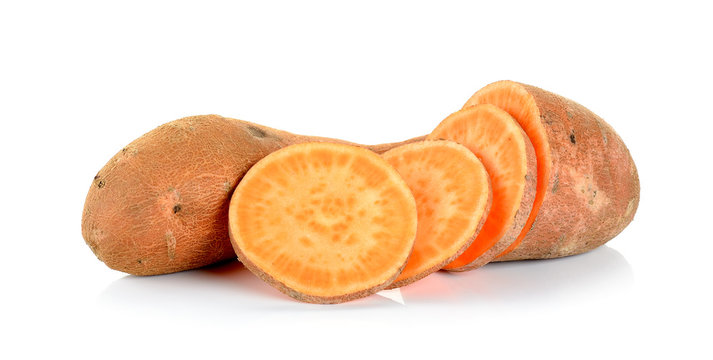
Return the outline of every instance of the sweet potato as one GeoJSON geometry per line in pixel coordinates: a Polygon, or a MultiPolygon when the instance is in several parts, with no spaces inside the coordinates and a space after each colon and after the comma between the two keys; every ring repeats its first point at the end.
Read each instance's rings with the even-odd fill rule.
{"type": "Polygon", "coordinates": [[[475,269],[488,263],[514,242],[523,230],[532,208],[536,190],[536,161],[534,149],[527,136],[519,125],[507,112],[489,104],[483,104],[461,110],[451,115],[441,122],[426,139],[434,139],[442,138],[455,141],[464,145],[482,161],[491,179],[493,198],[492,206],[482,229],[475,240],[465,252],[443,268],[450,271],[462,271],[475,269]]]}
{"type": "MultiPolygon", "coordinates": [[[[185,118],[161,126],[131,143],[112,158],[95,177],[87,195],[82,220],[82,235],[96,256],[111,268],[137,275],[163,274],[200,267],[235,256],[228,237],[228,205],[232,191],[249,168],[265,156],[286,146],[308,142],[347,143],[340,140],[297,135],[242,121],[210,115],[185,118]]],[[[626,146],[610,126],[586,108],[570,100],[535,87],[503,80],[487,86],[478,92],[465,104],[464,109],[480,104],[490,104],[507,111],[520,125],[533,145],[537,164],[536,189],[533,205],[522,232],[495,261],[558,257],[581,253],[601,245],[619,233],[632,221],[639,203],[639,183],[637,170],[626,146]]],[[[487,250],[491,251],[462,266],[480,266],[510,238],[504,235],[496,245],[488,248],[488,242],[473,242],[482,246],[475,254],[487,250]]],[[[364,147],[380,153],[400,144],[385,144],[364,147]]],[[[516,216],[522,218],[529,208],[524,198],[516,216]]],[[[514,227],[520,226],[521,220],[514,220],[514,227]]],[[[422,138],[404,141],[409,143],[422,138]]]]}
{"type": "Polygon", "coordinates": [[[440,269],[461,254],[473,241],[483,224],[489,209],[491,193],[488,174],[485,167],[469,149],[452,141],[437,140],[418,142],[400,146],[385,152],[382,156],[393,166],[405,180],[415,197],[418,210],[418,229],[413,251],[403,271],[389,288],[401,287],[414,282],[440,269]]]}
{"type": "Polygon", "coordinates": [[[583,106],[571,100],[536,87],[509,81],[500,81],[489,85],[478,91],[467,101],[464,108],[479,104],[492,104],[506,111],[515,118],[527,134],[535,149],[537,160],[537,189],[534,206],[526,225],[529,230],[521,235],[497,260],[503,261],[512,260],[561,257],[586,252],[603,244],[618,234],[632,221],[639,202],[639,182],[637,170],[629,151],[622,140],[605,121],[583,106]]]}
{"type": "Polygon", "coordinates": [[[272,153],[253,166],[238,185],[230,201],[229,216],[230,238],[240,261],[255,274],[281,291],[301,301],[317,303],[338,303],[370,295],[386,287],[399,275],[412,251],[417,229],[417,212],[415,200],[407,185],[394,168],[374,152],[354,146],[330,143],[304,143],[290,146],[272,153]]]}
{"type": "MultiPolygon", "coordinates": [[[[228,204],[235,186],[249,168],[259,160],[270,153],[291,144],[319,141],[330,142],[343,142],[335,139],[301,136],[243,121],[212,115],[183,118],[163,125],[135,140],[116,154],[95,176],[86,198],[82,219],[82,235],[94,254],[110,268],[136,275],[164,274],[201,267],[221,260],[236,257],[228,237],[228,204]]],[[[367,147],[378,152],[383,152],[399,144],[387,144],[367,147]]]]}

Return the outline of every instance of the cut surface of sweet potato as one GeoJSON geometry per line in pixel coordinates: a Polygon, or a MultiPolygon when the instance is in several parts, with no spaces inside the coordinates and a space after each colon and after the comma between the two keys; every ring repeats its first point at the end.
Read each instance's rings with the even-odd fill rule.
{"type": "Polygon", "coordinates": [[[239,259],[254,273],[283,292],[301,301],[320,303],[338,303],[370,295],[388,286],[401,272],[413,248],[417,226],[417,214],[415,200],[407,185],[394,168],[374,152],[354,146],[328,143],[306,143],[286,147],[269,155],[252,167],[236,188],[229,207],[229,225],[231,240],[239,259]]]}
{"type": "Polygon", "coordinates": [[[537,178],[535,152],[526,135],[516,121],[506,112],[492,105],[478,105],[456,112],[441,122],[427,139],[448,139],[462,144],[475,154],[483,163],[489,175],[492,188],[492,205],[482,229],[471,245],[458,257],[443,268],[452,271],[465,271],[485,265],[493,259],[514,242],[523,229],[530,213],[535,195],[535,186],[537,178]]]}
{"type": "Polygon", "coordinates": [[[489,178],[484,166],[468,148],[451,141],[440,140],[417,142],[397,147],[381,154],[402,176],[415,196],[418,212],[418,229],[412,254],[402,272],[389,287],[394,288],[410,284],[440,269],[461,254],[472,242],[486,217],[490,198],[489,178]]]}

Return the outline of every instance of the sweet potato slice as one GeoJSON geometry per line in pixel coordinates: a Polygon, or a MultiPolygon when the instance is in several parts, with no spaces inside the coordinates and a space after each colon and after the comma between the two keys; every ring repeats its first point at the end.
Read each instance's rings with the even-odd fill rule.
{"type": "Polygon", "coordinates": [[[443,120],[427,138],[432,139],[446,139],[455,141],[467,147],[482,161],[490,176],[493,196],[492,206],[482,229],[475,240],[465,252],[443,268],[450,271],[462,271],[474,269],[488,263],[512,243],[522,231],[532,207],[535,195],[536,175],[536,164],[535,153],[525,133],[514,119],[506,112],[492,105],[479,105],[456,112],[443,120]]]}
{"type": "Polygon", "coordinates": [[[423,141],[397,147],[381,155],[402,175],[415,197],[418,211],[418,229],[412,254],[402,272],[388,288],[400,287],[414,282],[440,269],[461,254],[472,242],[485,220],[490,200],[489,178],[484,166],[468,148],[451,141],[423,141]]]}
{"type": "Polygon", "coordinates": [[[413,248],[417,227],[417,213],[415,200],[407,185],[394,168],[374,152],[354,146],[328,143],[306,143],[286,147],[267,156],[251,168],[236,188],[229,206],[229,227],[231,240],[238,257],[249,269],[271,285],[300,301],[319,303],[338,303],[370,295],[388,286],[401,272],[413,248]]]}
{"type": "Polygon", "coordinates": [[[602,245],[622,231],[632,220],[639,202],[639,182],[637,170],[629,152],[622,140],[606,122],[583,106],[573,101],[536,87],[509,81],[500,81],[488,85],[474,94],[467,102],[464,108],[479,104],[492,104],[506,111],[516,119],[530,138],[536,152],[538,180],[534,207],[525,226],[526,230],[497,260],[508,260],[552,258],[582,253],[602,245]]]}

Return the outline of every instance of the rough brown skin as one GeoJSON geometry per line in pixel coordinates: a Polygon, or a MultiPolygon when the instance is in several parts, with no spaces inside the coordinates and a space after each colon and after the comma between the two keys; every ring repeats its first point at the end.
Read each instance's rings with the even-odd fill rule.
{"type": "MultiPolygon", "coordinates": [[[[228,234],[228,208],[230,197],[238,182],[251,166],[268,154],[288,145],[305,142],[324,141],[347,143],[340,140],[297,135],[247,122],[214,115],[205,115],[184,118],[162,125],[132,142],[116,154],[95,176],[86,198],[82,221],[82,235],[94,254],[110,268],[135,275],[152,275],[169,273],[202,267],[235,256],[228,234]]],[[[366,147],[377,152],[386,151],[398,143],[366,147]]]]}
{"type": "Polygon", "coordinates": [[[632,220],[638,206],[640,188],[637,170],[629,151],[619,136],[605,121],[583,106],[571,100],[533,86],[506,81],[492,84],[477,92],[465,105],[469,106],[478,103],[479,94],[505,86],[520,87],[534,98],[540,121],[545,130],[546,143],[550,150],[552,168],[541,207],[533,224],[517,248],[494,261],[554,258],[584,253],[605,243],[621,232],[632,220]]]}

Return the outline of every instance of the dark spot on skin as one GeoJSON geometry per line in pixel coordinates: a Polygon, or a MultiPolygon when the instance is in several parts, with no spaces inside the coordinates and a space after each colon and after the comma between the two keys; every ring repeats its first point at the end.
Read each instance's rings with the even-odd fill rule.
{"type": "Polygon", "coordinates": [[[542,121],[549,125],[553,124],[552,118],[548,116],[544,115],[546,114],[541,114],[540,116],[542,121]]]}
{"type": "Polygon", "coordinates": [[[576,144],[576,139],[574,133],[572,132],[569,137],[572,144],[576,144]]]}
{"type": "Polygon", "coordinates": [[[179,212],[182,208],[180,204],[176,204],[173,208],[173,213],[175,214],[179,212]]]}
{"type": "Polygon", "coordinates": [[[142,260],[140,259],[137,260],[138,264],[142,264],[142,260]]]}
{"type": "Polygon", "coordinates": [[[103,188],[105,185],[105,181],[103,180],[101,180],[97,182],[97,187],[99,188],[103,188]]]}
{"type": "Polygon", "coordinates": [[[100,178],[101,177],[97,174],[94,178],[94,180],[96,180],[100,178]]]}
{"type": "Polygon", "coordinates": [[[121,152],[122,150],[122,153],[125,153],[127,149],[126,148],[122,148],[121,152]]]}
{"type": "Polygon", "coordinates": [[[248,133],[249,131],[251,135],[258,138],[263,138],[267,137],[267,133],[263,130],[257,127],[253,126],[247,126],[248,133]]]}
{"type": "Polygon", "coordinates": [[[553,183],[552,189],[552,193],[556,193],[558,189],[559,185],[559,179],[560,178],[556,177],[553,183]]]}

